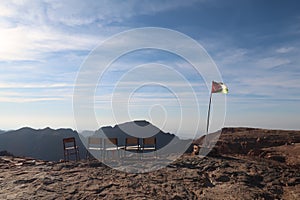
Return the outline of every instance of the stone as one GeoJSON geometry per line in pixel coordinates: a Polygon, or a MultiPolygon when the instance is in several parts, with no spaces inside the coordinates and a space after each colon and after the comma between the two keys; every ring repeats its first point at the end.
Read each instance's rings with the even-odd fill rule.
{"type": "Polygon", "coordinates": [[[226,182],[230,181],[230,177],[229,177],[225,175],[220,175],[222,176],[217,177],[215,180],[219,182],[226,182]]]}

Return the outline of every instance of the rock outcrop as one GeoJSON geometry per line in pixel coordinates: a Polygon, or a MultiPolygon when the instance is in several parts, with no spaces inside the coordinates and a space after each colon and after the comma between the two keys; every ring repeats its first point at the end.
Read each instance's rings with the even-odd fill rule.
{"type": "MultiPolygon", "coordinates": [[[[272,130],[253,128],[223,128],[221,132],[212,133],[207,136],[207,141],[212,146],[214,151],[224,155],[238,155],[259,156],[257,157],[273,160],[291,165],[299,165],[300,143],[300,131],[278,130],[272,130]]],[[[194,143],[202,145],[205,141],[205,136],[202,137],[194,141],[194,143]]]]}

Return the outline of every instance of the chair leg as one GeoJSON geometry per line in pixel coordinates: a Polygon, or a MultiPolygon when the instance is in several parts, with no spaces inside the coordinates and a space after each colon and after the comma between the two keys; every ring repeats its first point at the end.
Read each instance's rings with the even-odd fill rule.
{"type": "Polygon", "coordinates": [[[66,152],[64,150],[64,162],[66,162],[66,152]]]}
{"type": "Polygon", "coordinates": [[[108,151],[106,150],[104,150],[103,159],[104,161],[108,156],[108,151]]]}
{"type": "Polygon", "coordinates": [[[76,161],[80,161],[80,157],[79,150],[78,148],[76,151],[76,161]]]}
{"type": "Polygon", "coordinates": [[[90,156],[89,157],[89,152],[90,151],[86,150],[86,160],[89,160],[90,156]]]}
{"type": "Polygon", "coordinates": [[[67,150],[66,155],[66,159],[67,157],[66,161],[69,161],[69,152],[67,150]]]}
{"type": "Polygon", "coordinates": [[[102,151],[101,149],[100,154],[101,161],[104,160],[104,153],[105,153],[103,149],[102,151]]]}

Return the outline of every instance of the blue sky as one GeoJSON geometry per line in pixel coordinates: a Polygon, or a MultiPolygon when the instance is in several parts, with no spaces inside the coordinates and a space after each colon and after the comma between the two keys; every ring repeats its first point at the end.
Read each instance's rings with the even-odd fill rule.
{"type": "MultiPolygon", "coordinates": [[[[244,126],[287,129],[300,129],[300,65],[300,3],[296,1],[218,1],[214,0],[184,1],[103,1],[81,0],[65,1],[55,0],[51,1],[1,0],[0,8],[0,129],[14,129],[26,126],[41,128],[48,126],[55,128],[62,127],[75,128],[72,105],[74,84],[80,67],[90,52],[110,36],[133,28],[152,27],[163,27],[184,33],[201,44],[215,62],[230,92],[227,96],[226,118],[223,126],[244,126]]],[[[209,95],[209,89],[190,66],[177,56],[164,52],[148,50],[134,53],[122,57],[112,65],[111,70],[103,77],[106,84],[112,84],[122,73],[134,66],[150,63],[159,63],[175,67],[190,81],[198,96],[202,123],[199,132],[203,133],[209,95]]],[[[151,112],[152,118],[142,109],[132,111],[133,119],[144,118],[158,124],[164,120],[162,104],[166,106],[165,111],[170,112],[167,116],[173,122],[162,128],[167,131],[176,131],[174,125],[178,116],[178,107],[171,94],[162,88],[152,87],[138,91],[131,105],[143,104],[148,108],[155,105],[151,112]]],[[[112,90],[99,87],[96,93],[95,111],[100,125],[114,124],[104,106],[110,101],[104,96],[112,90]]],[[[223,108],[217,105],[219,94],[214,97],[211,132],[220,128],[218,114],[223,108]]],[[[194,134],[186,127],[186,135],[194,134]]],[[[86,129],[95,129],[87,125],[86,129]]]]}

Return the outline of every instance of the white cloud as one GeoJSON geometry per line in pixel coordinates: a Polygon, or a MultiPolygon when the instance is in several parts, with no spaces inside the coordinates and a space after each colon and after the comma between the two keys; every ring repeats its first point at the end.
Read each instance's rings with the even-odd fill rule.
{"type": "Polygon", "coordinates": [[[236,104],[236,103],[250,106],[252,103],[254,107],[258,107],[260,105],[256,105],[255,102],[268,102],[279,100],[280,104],[286,101],[294,100],[298,101],[300,99],[300,95],[296,92],[300,90],[300,81],[295,78],[291,78],[287,73],[283,73],[280,75],[267,75],[263,76],[263,75],[255,77],[240,77],[239,81],[233,82],[228,84],[229,90],[229,102],[236,104]]]}
{"type": "Polygon", "coordinates": [[[276,52],[279,53],[287,53],[292,51],[296,48],[292,47],[284,47],[276,49],[276,52]]]}
{"type": "Polygon", "coordinates": [[[33,89],[42,88],[56,88],[69,87],[73,87],[73,84],[63,83],[46,84],[36,83],[31,84],[23,83],[1,83],[0,81],[0,88],[5,89],[22,88],[29,88],[33,89]]]}
{"type": "MultiPolygon", "coordinates": [[[[19,60],[41,60],[45,55],[45,53],[51,52],[73,50],[92,50],[99,42],[104,40],[105,32],[111,32],[114,26],[105,27],[112,22],[120,22],[133,16],[144,14],[153,14],[157,12],[163,11],[190,5],[195,2],[191,1],[187,2],[181,1],[163,2],[135,1],[137,0],[127,1],[96,1],[92,0],[84,1],[80,0],[64,1],[55,0],[51,1],[47,0],[43,1],[15,0],[14,1],[2,0],[0,3],[0,34],[0,60],[4,61],[19,60]],[[69,26],[91,25],[94,24],[94,30],[102,29],[100,35],[95,33],[83,33],[87,30],[81,29],[71,30],[69,26]]],[[[92,26],[88,29],[93,29],[92,26]]]]}
{"type": "Polygon", "coordinates": [[[94,23],[99,23],[103,25],[112,23],[113,22],[121,22],[131,17],[139,15],[148,14],[153,14],[159,12],[173,9],[193,4],[196,1],[182,1],[178,0],[172,1],[153,1],[135,0],[123,1],[105,0],[99,1],[89,0],[85,1],[79,0],[67,0],[65,1],[56,0],[52,1],[46,1],[49,5],[47,12],[49,18],[53,21],[57,21],[69,26],[87,25],[94,23]]]}
{"type": "Polygon", "coordinates": [[[16,97],[0,97],[0,102],[18,103],[20,103],[34,102],[49,101],[61,101],[65,99],[63,98],[54,97],[50,98],[52,97],[44,98],[40,97],[32,98],[16,97]]]}
{"type": "Polygon", "coordinates": [[[88,35],[78,34],[74,35],[70,35],[53,29],[49,27],[39,27],[17,26],[19,27],[7,28],[0,28],[0,60],[38,60],[43,58],[43,53],[60,51],[73,50],[91,50],[97,43],[101,38],[88,35]]]}
{"type": "Polygon", "coordinates": [[[106,1],[83,1],[79,0],[73,1],[17,1],[9,1],[3,0],[0,4],[0,15],[2,18],[0,21],[0,60],[40,60],[44,55],[44,53],[50,52],[72,50],[92,50],[98,43],[104,39],[104,33],[95,35],[83,33],[85,29],[80,29],[81,32],[71,31],[67,28],[61,25],[71,26],[96,24],[95,26],[108,24],[112,22],[118,22],[136,15],[145,14],[149,14],[182,6],[191,4],[191,2],[187,3],[180,1],[160,3],[162,2],[150,2],[128,1],[124,2],[106,1]]]}
{"type": "Polygon", "coordinates": [[[272,68],[286,64],[289,64],[291,61],[290,60],[286,58],[274,57],[265,57],[267,58],[258,59],[258,61],[256,63],[257,66],[261,68],[268,69],[272,69],[272,68]]]}
{"type": "Polygon", "coordinates": [[[234,64],[245,60],[247,57],[248,50],[244,49],[236,48],[229,48],[224,51],[219,53],[216,55],[220,62],[225,65],[234,64]]]}
{"type": "Polygon", "coordinates": [[[71,101],[73,92],[73,84],[65,83],[52,83],[44,84],[36,82],[37,83],[25,83],[19,82],[17,83],[0,83],[0,102],[23,103],[29,102],[52,101],[71,101]]]}
{"type": "Polygon", "coordinates": [[[6,4],[6,2],[1,4],[0,5],[0,17],[6,17],[13,16],[15,13],[14,9],[13,9],[6,4]]]}
{"type": "Polygon", "coordinates": [[[72,91],[64,89],[59,90],[55,89],[55,90],[46,89],[38,92],[39,93],[33,92],[24,91],[14,92],[0,92],[0,102],[15,103],[39,102],[46,101],[56,101],[61,102],[65,101],[70,103],[68,104],[71,104],[72,96],[72,91]]]}

